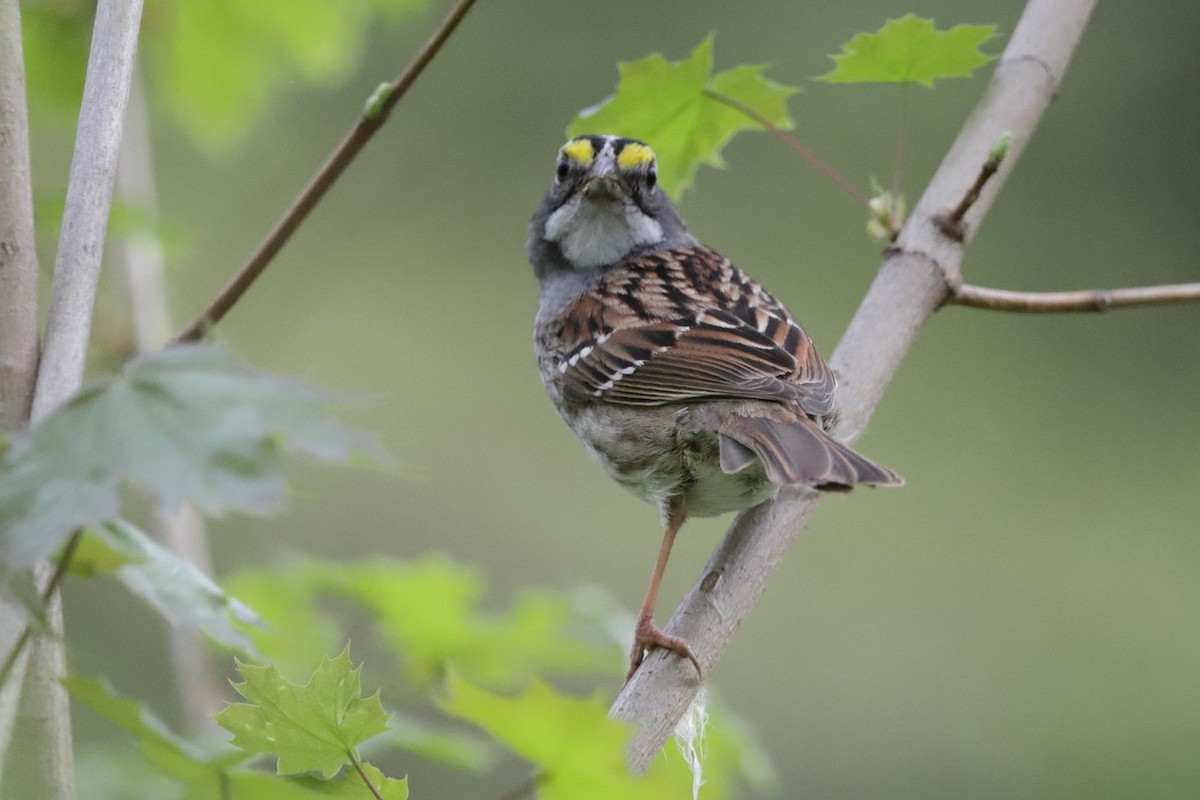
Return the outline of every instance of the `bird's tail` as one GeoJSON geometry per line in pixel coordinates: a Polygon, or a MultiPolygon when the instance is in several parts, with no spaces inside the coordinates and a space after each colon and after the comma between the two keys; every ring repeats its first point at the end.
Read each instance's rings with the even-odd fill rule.
{"type": "Polygon", "coordinates": [[[855,485],[894,486],[903,485],[903,480],[893,471],[862,456],[832,438],[812,420],[807,418],[785,422],[767,418],[731,414],[723,420],[719,430],[721,468],[728,473],[737,472],[749,465],[757,457],[763,464],[770,480],[776,484],[805,486],[824,491],[848,491],[855,485]]]}

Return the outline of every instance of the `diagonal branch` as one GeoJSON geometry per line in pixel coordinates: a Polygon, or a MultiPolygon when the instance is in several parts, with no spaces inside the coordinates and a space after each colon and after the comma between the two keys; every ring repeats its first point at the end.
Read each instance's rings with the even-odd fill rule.
{"type": "Polygon", "coordinates": [[[1111,289],[1093,289],[1053,292],[1023,292],[982,287],[963,283],[952,284],[944,304],[1018,313],[1102,312],[1114,309],[1194,302],[1200,302],[1200,283],[1179,284],[1111,289]]]}
{"type": "Polygon", "coordinates": [[[393,82],[381,85],[368,101],[361,117],[309,182],[244,265],[208,306],[183,330],[174,338],[176,342],[199,340],[205,336],[208,329],[219,321],[253,284],[370,139],[384,124],[394,107],[436,55],[476,0],[460,0],[413,59],[393,82]]]}
{"type": "MultiPolygon", "coordinates": [[[[830,360],[839,377],[840,436],[849,442],[858,437],[922,327],[958,281],[965,248],[1057,90],[1094,5],[1094,0],[1030,0],[985,92],[887,255],[873,284],[830,360]],[[1005,162],[964,216],[967,224],[961,241],[943,235],[933,219],[956,202],[972,184],[980,164],[1004,130],[1012,134],[1005,162]]],[[[774,500],[741,513],[667,626],[667,632],[685,637],[699,655],[706,674],[718,662],[736,630],[760,598],[768,581],[814,511],[818,495],[786,489],[774,500]]],[[[639,724],[628,753],[630,766],[639,772],[647,767],[696,696],[699,687],[690,664],[655,650],[621,692],[610,714],[639,724]]]]}

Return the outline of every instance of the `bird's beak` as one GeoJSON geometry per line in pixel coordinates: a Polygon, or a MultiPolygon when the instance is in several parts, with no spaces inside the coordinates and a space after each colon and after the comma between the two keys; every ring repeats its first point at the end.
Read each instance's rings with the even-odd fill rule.
{"type": "Polygon", "coordinates": [[[597,159],[592,168],[591,173],[582,190],[585,197],[590,200],[597,201],[613,201],[621,199],[627,194],[627,190],[620,176],[613,159],[609,156],[602,156],[597,159]]]}

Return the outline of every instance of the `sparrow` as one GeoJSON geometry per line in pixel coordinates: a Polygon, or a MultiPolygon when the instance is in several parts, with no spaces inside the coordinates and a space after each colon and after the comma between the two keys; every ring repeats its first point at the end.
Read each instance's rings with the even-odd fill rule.
{"type": "Polygon", "coordinates": [[[903,483],[897,474],[833,439],[826,430],[834,410],[835,376],[793,315],[772,295],[720,253],[697,242],[657,181],[656,156],[645,142],[614,135],[585,135],[569,140],[558,152],[554,177],[530,225],[526,249],[541,292],[534,328],[534,349],[540,376],[554,407],[604,473],[659,509],[665,533],[636,625],[627,681],[651,648],[666,648],[689,660],[702,677],[700,661],[684,639],[663,633],[652,621],[658,591],[676,535],[687,518],[720,515],[768,501],[784,485],[843,493],[856,485],[893,486],[903,483]]]}

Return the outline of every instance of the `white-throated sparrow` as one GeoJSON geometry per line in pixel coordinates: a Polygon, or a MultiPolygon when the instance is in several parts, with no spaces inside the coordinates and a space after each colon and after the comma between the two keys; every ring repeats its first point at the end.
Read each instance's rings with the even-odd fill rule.
{"type": "Polygon", "coordinates": [[[629,676],[638,668],[648,648],[667,647],[702,668],[687,642],[658,630],[652,618],[659,584],[677,531],[688,516],[709,516],[742,509],[771,498],[780,485],[797,485],[825,491],[845,491],[857,484],[899,485],[901,478],[829,437],[823,425],[834,410],[835,377],[806,334],[782,304],[722,255],[696,242],[657,182],[655,156],[646,143],[615,136],[582,136],[568,142],[559,152],[554,180],[530,225],[528,254],[542,291],[533,340],[541,377],[554,406],[603,470],[613,479],[659,508],[666,531],[636,629],[629,676]]]}

